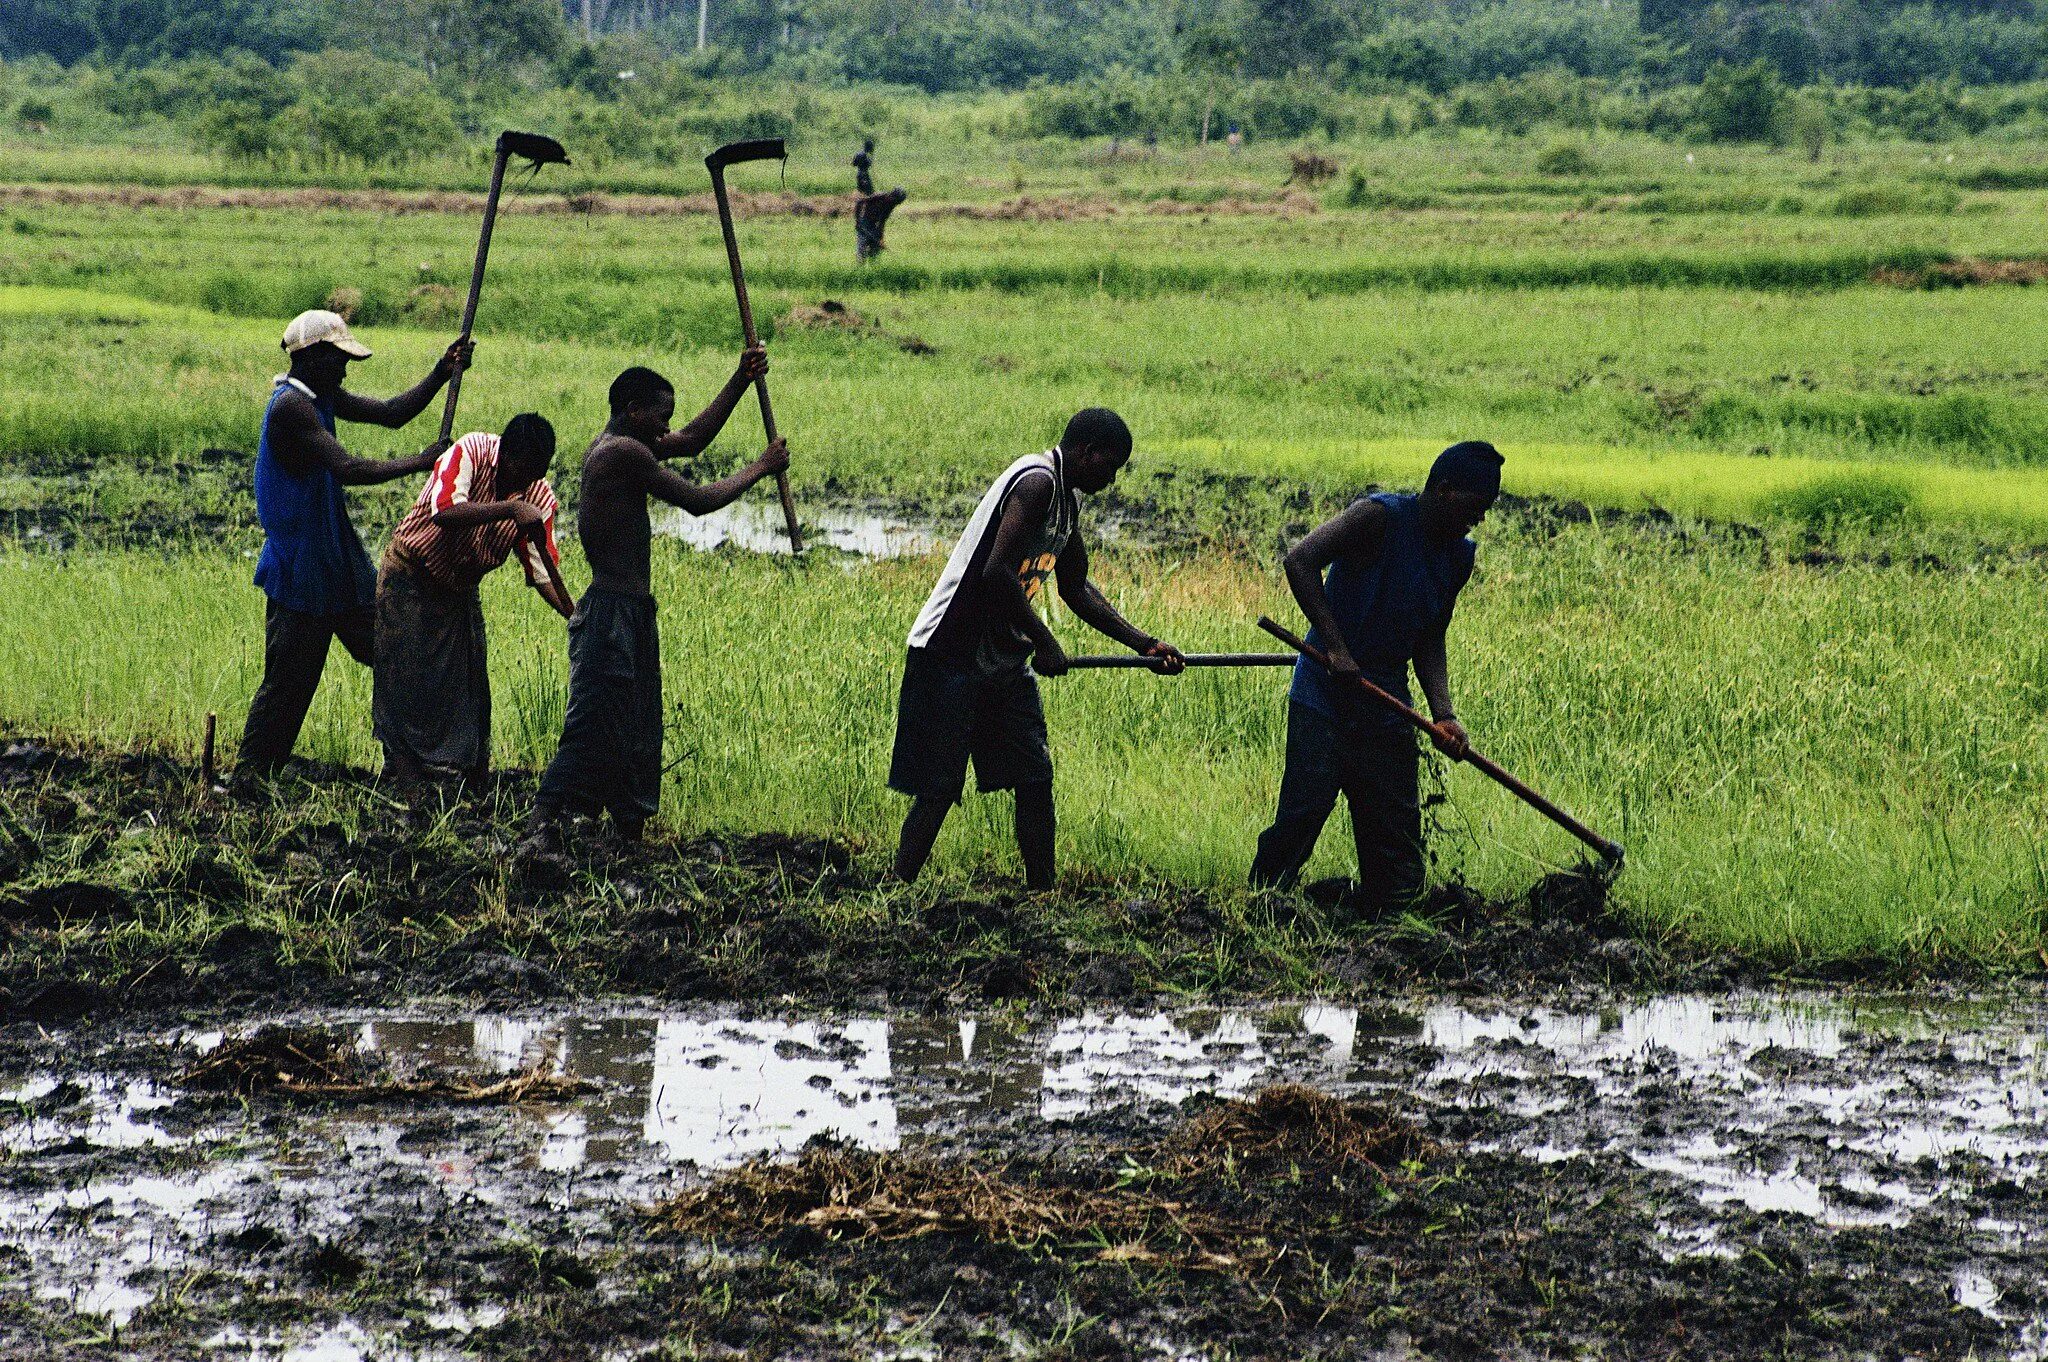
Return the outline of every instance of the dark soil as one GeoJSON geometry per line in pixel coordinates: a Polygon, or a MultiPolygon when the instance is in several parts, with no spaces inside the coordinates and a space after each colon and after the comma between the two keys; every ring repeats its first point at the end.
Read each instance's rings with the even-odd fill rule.
{"type": "Polygon", "coordinates": [[[1420,912],[1372,923],[1355,918],[1337,886],[1253,898],[1071,876],[1060,894],[1033,897],[999,883],[962,898],[878,887],[866,849],[819,838],[698,834],[623,846],[598,825],[572,833],[559,855],[523,856],[517,845],[533,778],[513,772],[452,807],[404,808],[362,773],[303,764],[280,781],[202,797],[195,768],[164,756],[88,754],[17,739],[0,749],[0,1016],[47,1022],[118,1011],[380,1001],[427,992],[504,1000],[612,993],[707,1001],[789,998],[822,1005],[1126,998],[1178,990],[1358,994],[1429,980],[1491,990],[1730,983],[1758,973],[1737,961],[1701,959],[1633,935],[1590,875],[1550,876],[1517,902],[1489,903],[1455,885],[1438,890],[1420,912]]]}

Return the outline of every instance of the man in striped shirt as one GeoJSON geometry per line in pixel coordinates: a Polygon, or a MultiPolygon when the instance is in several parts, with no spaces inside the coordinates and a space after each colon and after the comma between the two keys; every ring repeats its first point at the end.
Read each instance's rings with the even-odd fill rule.
{"type": "Polygon", "coordinates": [[[481,579],[517,551],[529,585],[566,618],[574,609],[558,585],[555,527],[558,503],[546,476],[556,444],[552,426],[536,413],[516,416],[501,436],[482,432],[467,434],[438,459],[418,499],[394,532],[380,568],[376,597],[374,727],[385,754],[385,773],[404,786],[446,773],[477,782],[489,773],[490,699],[480,587],[481,579]]]}

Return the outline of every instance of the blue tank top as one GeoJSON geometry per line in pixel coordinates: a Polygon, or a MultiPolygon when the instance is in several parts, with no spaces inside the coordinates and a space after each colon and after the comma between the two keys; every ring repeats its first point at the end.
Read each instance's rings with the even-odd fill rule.
{"type": "MultiPolygon", "coordinates": [[[[1374,493],[1370,498],[1389,513],[1381,551],[1370,565],[1339,557],[1328,569],[1323,586],[1347,648],[1365,677],[1402,700],[1409,701],[1408,672],[1418,641],[1447,622],[1457,596],[1472,572],[1477,547],[1466,537],[1440,546],[1427,537],[1415,494],[1374,493]]],[[[1340,722],[1353,720],[1376,727],[1402,727],[1406,721],[1356,690],[1342,691],[1323,668],[1303,657],[1296,664],[1289,698],[1340,722]]],[[[1326,643],[1319,631],[1312,628],[1308,641],[1322,648],[1326,643]]]]}
{"type": "MultiPolygon", "coordinates": [[[[289,609],[316,614],[338,613],[374,602],[375,572],[348,515],[342,485],[324,465],[302,474],[290,472],[272,450],[269,417],[279,398],[292,384],[280,378],[267,407],[256,458],[255,489],[258,516],[266,536],[254,580],[274,602],[289,609]]],[[[330,400],[312,397],[321,424],[332,435],[336,425],[330,400]]]]}

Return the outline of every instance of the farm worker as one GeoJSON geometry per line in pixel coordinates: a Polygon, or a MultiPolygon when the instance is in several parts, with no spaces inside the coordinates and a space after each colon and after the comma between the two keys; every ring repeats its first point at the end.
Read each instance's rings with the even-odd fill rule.
{"type": "Polygon", "coordinates": [[[406,786],[441,772],[479,781],[489,773],[491,703],[479,582],[517,551],[529,586],[566,619],[574,607],[555,585],[557,498],[546,476],[556,445],[553,426],[534,412],[514,416],[502,435],[467,433],[439,457],[411,511],[400,521],[383,556],[375,597],[374,729],[385,753],[385,773],[406,786]]]}
{"type": "Polygon", "coordinates": [[[267,594],[264,673],[247,715],[238,760],[240,771],[257,774],[273,771],[290,756],[321,676],[330,641],[338,637],[351,657],[365,665],[372,664],[375,573],[348,515],[343,486],[385,483],[430,469],[443,446],[437,444],[416,456],[380,462],[351,456],[334,436],[336,419],[401,428],[419,415],[454,374],[468,365],[474,345],[464,340],[452,344],[418,385],[386,401],[362,397],[343,388],[349,361],[371,356],[338,313],[312,309],[288,324],[281,344],[290,357],[288,374],[277,377],[261,430],[255,472],[256,509],[266,536],[254,580],[267,594]]]}
{"type": "Polygon", "coordinates": [[[649,497],[700,516],[725,507],[762,479],[788,468],[785,442],[774,440],[760,457],[725,479],[699,486],[662,465],[666,459],[696,457],[714,441],[746,389],[769,368],[764,348],[744,350],[732,375],[705,409],[677,431],[668,429],[676,405],[673,384],[649,369],[634,366],[620,373],[609,389],[610,422],[584,455],[578,530],[593,579],[569,621],[569,694],[559,749],[542,778],[530,834],[537,850],[551,840],[564,813],[591,815],[608,812],[621,839],[637,840],[658,805],[663,735],[659,650],[650,569],[649,497]]]}
{"type": "Polygon", "coordinates": [[[1053,885],[1055,816],[1047,732],[1034,672],[1056,677],[1067,671],[1067,655],[1033,606],[1048,574],[1056,574],[1061,599],[1081,621],[1143,656],[1156,659],[1155,670],[1171,675],[1185,667],[1180,651],[1127,622],[1088,578],[1089,560],[1079,528],[1076,492],[1099,494],[1112,484],[1132,455],[1132,436],[1123,419],[1108,409],[1092,408],[1072,416],[1057,447],[1016,460],[982,497],[909,634],[888,784],[914,800],[902,828],[894,870],[905,883],[919,876],[949,810],[961,798],[970,759],[980,790],[1014,790],[1016,836],[1030,890],[1046,890],[1053,885]]]}
{"type": "Polygon", "coordinates": [[[1469,742],[1454,713],[1448,676],[1446,632],[1456,601],[1473,568],[1476,548],[1467,535],[1485,516],[1499,494],[1502,457],[1489,443],[1470,441],[1453,445],[1436,458],[1421,494],[1377,493],[1362,499],[1306,536],[1283,560],[1290,588],[1312,627],[1308,640],[1326,651],[1334,667],[1329,672],[1304,657],[1297,664],[1290,694],[1285,764],[1274,822],[1259,838],[1250,880],[1255,887],[1294,885],[1341,793],[1350,805],[1359,869],[1359,908],[1375,914],[1413,902],[1424,886],[1416,745],[1407,723],[1366,696],[1355,682],[1361,675],[1403,701],[1409,698],[1407,675],[1411,662],[1435,720],[1433,743],[1446,754],[1461,758],[1469,742]]]}
{"type": "Polygon", "coordinates": [[[872,170],[875,141],[871,138],[865,138],[861,149],[852,160],[852,164],[856,171],[856,190],[859,195],[865,196],[875,193],[872,170]]]}
{"type": "Polygon", "coordinates": [[[899,186],[885,194],[876,192],[872,172],[875,141],[864,139],[862,150],[852,159],[856,173],[856,193],[854,219],[857,262],[863,263],[885,250],[885,233],[889,217],[907,198],[907,192],[899,186]]]}

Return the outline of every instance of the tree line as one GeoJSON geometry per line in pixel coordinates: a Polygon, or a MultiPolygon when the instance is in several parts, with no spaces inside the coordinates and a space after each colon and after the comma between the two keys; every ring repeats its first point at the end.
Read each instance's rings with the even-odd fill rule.
{"type": "Polygon", "coordinates": [[[1893,88],[1948,81],[1968,86],[2028,81],[2048,75],[2048,43],[2035,0],[1356,0],[10,0],[0,11],[0,60],[44,56],[66,65],[88,60],[133,65],[242,50],[278,66],[299,53],[341,48],[371,51],[441,80],[513,65],[565,63],[580,53],[604,66],[605,40],[636,39],[657,55],[685,54],[724,73],[763,73],[811,82],[883,82],[935,92],[1077,82],[1112,72],[1247,81],[1307,78],[1335,89],[1417,88],[1439,95],[1464,85],[1549,72],[1660,88],[1701,82],[1714,69],[1763,66],[1782,83],[1893,88]]]}

